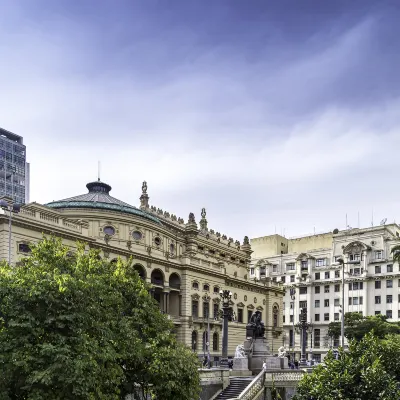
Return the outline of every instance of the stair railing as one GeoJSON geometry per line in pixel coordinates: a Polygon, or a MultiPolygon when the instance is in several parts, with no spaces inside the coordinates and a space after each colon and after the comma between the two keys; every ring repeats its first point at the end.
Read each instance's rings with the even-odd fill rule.
{"type": "Polygon", "coordinates": [[[265,375],[265,371],[263,369],[251,382],[240,394],[236,399],[239,400],[257,400],[264,392],[265,375]]]}

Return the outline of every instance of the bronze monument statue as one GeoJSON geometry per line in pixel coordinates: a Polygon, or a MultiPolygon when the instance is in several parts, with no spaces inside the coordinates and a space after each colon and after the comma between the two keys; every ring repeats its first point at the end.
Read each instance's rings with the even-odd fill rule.
{"type": "Polygon", "coordinates": [[[265,327],[264,323],[261,319],[261,313],[260,311],[256,311],[251,317],[250,322],[247,324],[246,329],[246,337],[251,337],[255,339],[258,338],[263,338],[265,333],[265,327]]]}

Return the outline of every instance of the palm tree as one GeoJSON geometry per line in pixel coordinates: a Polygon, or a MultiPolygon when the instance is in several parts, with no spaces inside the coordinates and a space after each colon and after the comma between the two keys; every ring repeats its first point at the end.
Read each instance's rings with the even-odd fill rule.
{"type": "Polygon", "coordinates": [[[391,253],[393,254],[393,260],[394,262],[398,262],[400,265],[400,244],[398,244],[391,249],[391,253]]]}

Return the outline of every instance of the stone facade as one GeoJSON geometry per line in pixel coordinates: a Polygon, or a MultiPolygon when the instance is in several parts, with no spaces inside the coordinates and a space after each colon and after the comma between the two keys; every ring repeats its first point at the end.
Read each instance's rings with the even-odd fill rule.
{"type": "MultiPolygon", "coordinates": [[[[110,186],[100,182],[93,182],[88,185],[88,194],[43,205],[36,203],[31,203],[21,208],[21,212],[12,216],[11,263],[16,265],[22,257],[29,256],[29,244],[40,241],[43,234],[61,237],[64,243],[73,251],[77,241],[85,242],[88,247],[98,249],[102,257],[112,260],[119,258],[132,260],[132,264],[139,274],[151,287],[152,295],[160,305],[161,310],[166,313],[174,324],[177,337],[201,356],[208,351],[202,347],[209,341],[211,359],[219,360],[222,348],[222,324],[218,317],[220,306],[219,289],[229,289],[232,293],[231,305],[237,316],[236,321],[229,323],[228,355],[233,357],[237,345],[244,342],[247,320],[255,310],[260,310],[265,321],[267,340],[278,349],[279,336],[282,331],[283,286],[271,281],[255,282],[249,278],[249,268],[252,251],[247,236],[242,243],[208,228],[205,208],[201,213],[199,228],[194,214],[190,214],[187,222],[173,214],[150,205],[147,184],[143,183],[139,209],[109,196],[110,186]],[[273,310],[278,310],[278,323],[273,326],[273,310]],[[208,328],[210,332],[210,341],[206,340],[208,328]]],[[[0,259],[8,259],[8,212],[0,214],[0,259]]]]}
{"type": "Polygon", "coordinates": [[[333,321],[340,321],[342,300],[342,268],[337,261],[341,257],[346,264],[344,268],[345,276],[344,312],[360,312],[365,316],[369,315],[384,314],[392,321],[400,321],[400,276],[399,265],[393,262],[391,249],[400,243],[400,227],[396,224],[390,224],[361,229],[351,229],[289,239],[278,235],[274,235],[252,239],[253,258],[250,268],[250,278],[257,281],[271,280],[281,284],[286,290],[284,301],[284,334],[280,337],[281,343],[290,353],[295,352],[297,360],[300,355],[300,336],[293,328],[299,321],[300,308],[307,308],[308,321],[313,323],[314,331],[308,335],[307,348],[308,357],[320,362],[329,349],[339,346],[339,338],[333,339],[327,336],[328,324],[333,321]],[[296,293],[294,302],[291,298],[289,289],[295,289],[296,293]]]}

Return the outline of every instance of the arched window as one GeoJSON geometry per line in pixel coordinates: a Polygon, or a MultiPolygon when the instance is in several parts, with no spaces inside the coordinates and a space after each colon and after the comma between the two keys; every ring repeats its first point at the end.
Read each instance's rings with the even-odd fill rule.
{"type": "Polygon", "coordinates": [[[213,291],[214,293],[219,294],[219,287],[218,286],[214,286],[213,291]]]}
{"type": "Polygon", "coordinates": [[[208,284],[204,284],[203,289],[205,291],[209,291],[209,285],[208,284]]]}
{"type": "Polygon", "coordinates": [[[213,351],[218,351],[219,345],[219,339],[218,334],[219,333],[215,332],[213,334],[213,351]]]}
{"type": "Polygon", "coordinates": [[[203,352],[207,351],[208,334],[208,333],[209,332],[205,331],[203,333],[203,352]]]}
{"type": "Polygon", "coordinates": [[[192,333],[192,349],[193,351],[197,351],[197,333],[198,332],[194,331],[192,333]]]}
{"type": "Polygon", "coordinates": [[[198,290],[199,288],[199,284],[197,282],[193,282],[192,284],[192,288],[198,290]]]}

